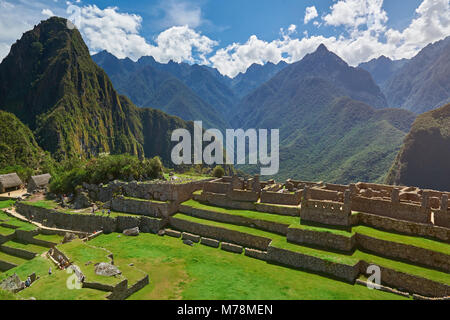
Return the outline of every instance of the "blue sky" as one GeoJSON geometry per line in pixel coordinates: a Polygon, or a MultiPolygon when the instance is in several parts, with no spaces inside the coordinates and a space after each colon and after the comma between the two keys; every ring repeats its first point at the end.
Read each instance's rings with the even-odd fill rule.
{"type": "Polygon", "coordinates": [[[62,16],[73,20],[82,34],[92,53],[105,49],[121,58],[128,57],[135,60],[144,55],[151,55],[164,64],[170,60],[206,64],[217,68],[221,72],[232,77],[245,70],[253,63],[263,64],[269,62],[278,63],[281,59],[291,63],[300,60],[304,55],[313,51],[321,42],[352,65],[383,55],[396,59],[412,57],[426,45],[450,35],[450,0],[245,0],[164,0],[138,1],[74,0],[70,2],[61,0],[0,0],[0,59],[6,56],[12,43],[35,24],[51,15],[62,16]]]}

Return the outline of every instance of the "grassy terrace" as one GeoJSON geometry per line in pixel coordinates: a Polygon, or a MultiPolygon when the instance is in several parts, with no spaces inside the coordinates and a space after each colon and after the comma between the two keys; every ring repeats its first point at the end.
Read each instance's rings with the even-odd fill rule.
{"type": "Polygon", "coordinates": [[[0,251],[0,260],[3,261],[13,263],[13,264],[20,265],[26,262],[27,260],[22,258],[11,255],[8,254],[0,251]]]}
{"type": "MultiPolygon", "coordinates": [[[[0,209],[4,209],[9,208],[13,206],[15,202],[14,200],[8,200],[4,201],[0,201],[0,209]]],[[[1,220],[1,216],[0,218],[1,220]]]]}
{"type": "Polygon", "coordinates": [[[216,212],[248,218],[280,223],[288,225],[298,223],[299,219],[298,217],[285,216],[249,210],[227,209],[200,203],[200,202],[193,200],[189,200],[185,202],[184,201],[183,205],[189,206],[194,208],[216,212]]]}
{"type": "Polygon", "coordinates": [[[373,263],[402,272],[423,277],[432,280],[448,284],[450,284],[450,275],[445,273],[389,259],[384,258],[379,256],[362,252],[357,250],[352,255],[348,255],[331,252],[324,250],[315,249],[295,244],[288,243],[285,237],[251,228],[196,218],[178,213],[175,217],[181,219],[201,224],[219,227],[264,237],[272,239],[272,246],[324,259],[328,261],[351,265],[355,265],[358,261],[363,260],[369,263],[373,263]]]}
{"type": "Polygon", "coordinates": [[[390,241],[404,244],[408,244],[446,254],[450,254],[450,245],[445,243],[420,237],[410,236],[387,232],[364,226],[353,227],[351,232],[336,228],[330,228],[324,225],[325,226],[302,224],[299,217],[284,216],[268,213],[264,213],[256,211],[228,209],[204,204],[194,200],[190,200],[183,203],[183,205],[189,206],[195,208],[221,213],[240,216],[248,218],[280,223],[287,224],[292,228],[296,228],[306,230],[320,232],[326,232],[341,236],[350,237],[357,233],[373,237],[378,239],[390,241]]]}
{"type": "Polygon", "coordinates": [[[116,234],[110,234],[101,236],[91,241],[92,245],[103,247],[115,253],[115,260],[133,264],[150,275],[150,284],[129,298],[135,300],[184,299],[188,300],[195,299],[203,300],[216,299],[248,300],[317,299],[404,299],[399,296],[374,290],[369,290],[362,286],[352,285],[305,272],[275,265],[251,258],[200,245],[192,247],[184,245],[180,239],[149,234],[142,234],[135,238],[127,237],[120,237],[116,234]]]}
{"type": "Polygon", "coordinates": [[[11,235],[15,233],[15,230],[13,229],[7,228],[0,226],[0,235],[4,236],[8,236],[11,235]]]}
{"type": "Polygon", "coordinates": [[[20,249],[39,254],[43,253],[49,250],[49,248],[44,247],[32,244],[19,242],[15,241],[10,241],[8,242],[3,244],[3,246],[6,246],[11,248],[20,249]]]}
{"type": "Polygon", "coordinates": [[[109,263],[110,261],[108,257],[109,252],[101,248],[93,247],[79,240],[74,241],[58,246],[58,249],[66,255],[70,260],[72,262],[78,266],[86,277],[87,281],[92,282],[97,282],[105,284],[114,285],[122,281],[125,278],[122,276],[116,276],[112,277],[100,276],[95,273],[95,264],[103,262],[109,263]],[[89,266],[85,264],[89,262],[89,266]]]}
{"type": "MultiPolygon", "coordinates": [[[[57,202],[50,200],[42,200],[34,202],[27,202],[27,204],[42,208],[51,209],[55,210],[59,212],[69,214],[88,215],[92,215],[91,208],[82,209],[78,210],[74,210],[65,208],[60,208],[57,202]]],[[[107,211],[105,208],[105,214],[102,213],[102,209],[95,211],[95,215],[100,216],[107,216],[113,218],[120,216],[129,216],[140,217],[140,215],[111,211],[111,215],[107,215],[107,211]]],[[[141,199],[137,199],[135,200],[148,201],[141,199]]]]}
{"type": "Polygon", "coordinates": [[[62,241],[63,237],[58,235],[48,235],[40,234],[33,237],[36,238],[34,239],[46,241],[58,244],[59,243],[62,241]]]}
{"type": "Polygon", "coordinates": [[[68,289],[66,284],[67,280],[70,275],[65,271],[58,270],[49,260],[42,257],[38,257],[26,262],[21,265],[6,272],[0,275],[0,281],[5,278],[15,273],[19,276],[21,280],[25,280],[27,276],[35,272],[39,278],[31,287],[23,290],[14,297],[19,298],[28,299],[32,297],[41,300],[85,300],[89,299],[96,300],[100,300],[105,299],[107,293],[96,290],[83,288],[80,290],[72,290],[68,289]],[[52,270],[52,275],[47,274],[50,267],[52,270]]]}

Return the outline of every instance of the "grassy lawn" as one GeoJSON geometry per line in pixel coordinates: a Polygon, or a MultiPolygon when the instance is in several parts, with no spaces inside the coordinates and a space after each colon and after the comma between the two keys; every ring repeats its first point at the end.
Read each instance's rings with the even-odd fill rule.
{"type": "Polygon", "coordinates": [[[63,238],[62,236],[56,235],[48,235],[40,234],[35,236],[34,235],[34,239],[46,241],[51,242],[57,244],[61,242],[63,238]]]}
{"type": "Polygon", "coordinates": [[[78,266],[86,277],[86,281],[92,282],[96,282],[110,285],[114,285],[122,281],[125,277],[121,276],[108,277],[95,274],[95,264],[103,262],[109,263],[110,261],[108,257],[107,257],[110,253],[102,248],[97,248],[87,244],[79,240],[73,240],[75,241],[58,246],[58,249],[62,251],[70,260],[72,262],[78,266]],[[86,265],[89,261],[90,265],[86,265]]]}
{"type": "Polygon", "coordinates": [[[404,235],[388,232],[383,231],[368,227],[364,226],[353,227],[353,232],[360,233],[360,234],[370,236],[381,240],[385,240],[399,243],[403,244],[407,244],[426,249],[450,255],[450,244],[445,243],[420,237],[404,235]]]}
{"type": "Polygon", "coordinates": [[[13,206],[15,202],[15,200],[8,200],[4,201],[0,201],[0,209],[4,209],[9,208],[13,206]]]}
{"type": "Polygon", "coordinates": [[[56,201],[52,200],[38,200],[40,201],[31,202],[31,201],[26,203],[37,207],[39,207],[49,209],[55,209],[58,207],[58,203],[56,201]]]}
{"type": "Polygon", "coordinates": [[[19,242],[17,241],[7,241],[9,242],[3,244],[3,246],[6,246],[12,248],[25,250],[31,252],[38,254],[41,254],[49,250],[49,248],[44,247],[32,244],[19,242]]]}
{"type": "Polygon", "coordinates": [[[332,253],[327,251],[319,250],[288,243],[286,237],[276,234],[248,227],[241,226],[225,223],[212,221],[193,217],[181,214],[177,214],[173,217],[188,221],[206,225],[219,227],[240,232],[272,239],[272,246],[317,257],[326,260],[338,263],[344,263],[342,264],[352,265],[356,264],[358,260],[345,255],[332,253]]]}
{"type": "Polygon", "coordinates": [[[402,299],[398,296],[371,290],[361,286],[355,286],[316,275],[266,263],[262,261],[197,244],[193,247],[185,246],[181,240],[168,237],[161,237],[149,234],[142,234],[135,238],[129,237],[117,237],[117,233],[101,236],[93,240],[91,244],[109,249],[115,253],[116,259],[123,259],[148,273],[150,278],[150,284],[130,297],[130,299],[229,299],[233,300],[264,299],[276,300],[283,299],[402,299]]]}
{"type": "Polygon", "coordinates": [[[288,243],[285,237],[251,228],[238,226],[230,224],[211,221],[192,217],[180,214],[175,215],[175,217],[185,220],[202,224],[220,227],[228,229],[261,236],[272,239],[272,246],[316,257],[333,262],[351,265],[353,265],[360,260],[362,260],[399,271],[423,277],[432,280],[448,284],[450,284],[450,275],[445,273],[393,260],[380,257],[372,254],[368,254],[357,250],[352,255],[348,255],[331,252],[325,250],[315,249],[295,244],[288,243]]]}
{"type": "Polygon", "coordinates": [[[37,257],[32,260],[28,261],[20,266],[10,270],[3,275],[0,276],[0,279],[11,275],[16,272],[22,281],[34,271],[39,278],[31,287],[24,290],[17,294],[17,298],[21,298],[28,299],[33,297],[39,300],[94,300],[105,299],[107,293],[101,291],[90,289],[71,290],[66,286],[67,279],[71,276],[66,271],[58,270],[48,259],[41,257],[37,257]],[[52,275],[47,274],[50,267],[52,268],[52,275]]]}
{"type": "Polygon", "coordinates": [[[10,228],[7,228],[0,226],[0,235],[4,236],[8,236],[14,234],[15,232],[15,230],[10,228]]]}
{"type": "Polygon", "coordinates": [[[227,214],[240,216],[252,219],[256,219],[261,220],[272,222],[276,222],[288,225],[294,224],[298,224],[299,218],[297,217],[285,216],[268,213],[259,212],[257,211],[247,210],[227,209],[219,207],[207,205],[194,200],[189,200],[185,202],[184,201],[183,205],[189,206],[194,208],[227,214]]]}
{"type": "MultiPolygon", "coordinates": [[[[11,255],[8,254],[0,251],[0,260],[3,261],[11,263],[19,266],[20,265],[26,262],[27,260],[22,258],[11,255]]],[[[2,275],[3,277],[3,274],[2,275]]]]}

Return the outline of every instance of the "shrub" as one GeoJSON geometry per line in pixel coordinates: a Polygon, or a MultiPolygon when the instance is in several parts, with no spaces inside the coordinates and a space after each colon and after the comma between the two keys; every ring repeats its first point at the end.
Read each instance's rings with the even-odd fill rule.
{"type": "Polygon", "coordinates": [[[216,166],[213,170],[213,176],[217,178],[222,178],[224,175],[225,174],[225,170],[220,166],[216,166]]]}

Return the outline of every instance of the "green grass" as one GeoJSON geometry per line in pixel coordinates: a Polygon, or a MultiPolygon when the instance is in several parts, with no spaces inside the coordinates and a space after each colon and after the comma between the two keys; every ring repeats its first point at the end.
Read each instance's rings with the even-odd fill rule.
{"type": "Polygon", "coordinates": [[[0,279],[11,275],[16,272],[22,281],[28,276],[34,272],[39,278],[31,287],[24,290],[17,294],[16,297],[26,299],[33,297],[39,300],[98,300],[105,299],[107,293],[101,291],[90,289],[71,290],[67,288],[66,282],[70,275],[66,271],[57,269],[48,259],[41,257],[37,257],[33,259],[1,275],[0,274],[0,279]],[[47,274],[50,267],[52,270],[52,275],[47,274]]]}
{"type": "Polygon", "coordinates": [[[0,235],[4,236],[8,236],[11,235],[15,233],[15,230],[13,229],[7,228],[0,226],[0,235]]]}
{"type": "Polygon", "coordinates": [[[351,255],[342,254],[319,249],[315,249],[300,245],[288,243],[285,237],[251,228],[238,226],[230,224],[211,221],[192,217],[181,214],[176,214],[174,217],[185,220],[206,225],[209,225],[261,236],[272,239],[272,246],[320,258],[328,261],[350,265],[355,265],[360,259],[370,263],[374,263],[399,271],[419,276],[442,283],[450,283],[450,275],[446,274],[446,273],[425,268],[384,258],[379,256],[362,252],[357,250],[351,255]]]}
{"type": "Polygon", "coordinates": [[[441,242],[420,237],[404,235],[388,232],[383,231],[368,227],[364,226],[353,227],[354,232],[373,237],[381,240],[385,240],[399,243],[404,244],[412,245],[421,248],[426,249],[445,254],[450,255],[450,245],[446,243],[441,242]]]}
{"type": "Polygon", "coordinates": [[[46,241],[58,244],[59,243],[62,241],[63,237],[58,235],[50,235],[40,234],[33,237],[36,238],[34,239],[46,241]]]}
{"type": "Polygon", "coordinates": [[[10,207],[14,206],[15,202],[15,200],[8,200],[4,201],[0,201],[0,209],[10,208],[10,207]]]}
{"type": "Polygon", "coordinates": [[[18,265],[20,265],[26,262],[27,260],[22,258],[11,255],[8,254],[0,251],[0,260],[3,261],[18,265]]]}
{"type": "Polygon", "coordinates": [[[28,243],[24,243],[15,241],[9,241],[3,244],[3,245],[11,248],[20,249],[39,254],[43,253],[49,250],[49,248],[44,247],[28,243]]]}
{"type": "Polygon", "coordinates": [[[279,215],[249,210],[227,209],[219,207],[203,204],[197,201],[193,200],[188,200],[182,204],[188,206],[195,208],[205,210],[232,215],[240,216],[246,218],[262,220],[271,222],[275,222],[284,224],[289,225],[298,223],[300,217],[295,217],[279,215]]]}
{"type": "Polygon", "coordinates": [[[14,217],[9,216],[4,212],[0,210],[0,223],[3,223],[17,228],[18,229],[26,231],[32,231],[36,230],[36,226],[32,224],[22,221],[14,217]]]}
{"type": "Polygon", "coordinates": [[[359,261],[341,254],[336,254],[329,252],[296,245],[288,243],[286,237],[276,234],[248,227],[240,226],[227,223],[217,222],[193,217],[182,214],[177,214],[173,217],[180,219],[200,224],[224,228],[226,229],[263,237],[267,238],[272,240],[272,246],[301,253],[321,258],[329,261],[351,265],[355,264],[359,261]]]}
{"type": "Polygon", "coordinates": [[[41,200],[33,202],[28,202],[26,203],[34,206],[43,208],[48,209],[55,209],[58,207],[58,203],[56,201],[52,200],[41,200]]]}
{"type": "Polygon", "coordinates": [[[160,237],[149,234],[142,234],[135,238],[123,237],[118,238],[117,234],[101,235],[90,243],[94,245],[104,247],[114,252],[116,259],[123,259],[148,273],[150,277],[150,284],[130,297],[130,299],[201,299],[229,299],[233,300],[266,299],[270,300],[321,299],[403,299],[398,296],[336,281],[316,275],[271,264],[244,256],[230,253],[200,245],[190,247],[183,244],[181,240],[168,237],[160,237]]]}
{"type": "Polygon", "coordinates": [[[109,277],[97,275],[95,272],[95,264],[103,262],[109,263],[108,252],[101,248],[95,248],[79,240],[77,240],[58,246],[58,249],[66,255],[70,260],[72,262],[78,266],[86,277],[86,281],[93,282],[97,282],[110,285],[114,285],[120,282],[124,279],[122,276],[109,277]],[[85,266],[89,261],[91,264],[85,266]]]}
{"type": "Polygon", "coordinates": [[[17,300],[17,298],[13,293],[6,291],[0,289],[0,301],[15,300],[17,300]]]}

